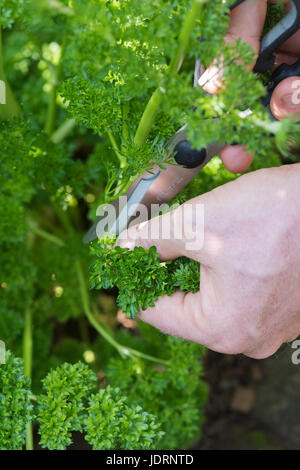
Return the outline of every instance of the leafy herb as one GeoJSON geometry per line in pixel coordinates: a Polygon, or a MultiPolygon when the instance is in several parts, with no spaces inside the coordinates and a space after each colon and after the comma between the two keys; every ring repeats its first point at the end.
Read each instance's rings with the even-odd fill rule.
{"type": "MultiPolygon", "coordinates": [[[[250,73],[245,65],[253,61],[253,52],[242,41],[227,46],[223,39],[228,27],[228,2],[189,0],[170,1],[110,0],[3,0],[0,9],[0,79],[6,86],[6,104],[0,104],[0,337],[7,347],[6,363],[0,366],[0,449],[33,449],[33,423],[37,426],[42,446],[51,449],[67,448],[72,443],[72,431],[79,430],[94,449],[123,448],[188,448],[200,435],[207,389],[202,379],[201,359],[205,350],[201,346],[168,337],[139,322],[133,335],[117,323],[114,290],[104,294],[104,289],[119,288],[118,304],[129,317],[135,317],[141,309],[154,305],[160,295],[170,294],[177,288],[191,292],[198,291],[200,266],[193,261],[181,258],[170,263],[161,263],[154,247],[147,251],[137,247],[133,252],[95,243],[92,247],[94,258],[91,274],[93,292],[89,290],[89,251],[82,243],[82,237],[99,203],[111,201],[123,194],[134,179],[157,164],[162,168],[167,161],[164,146],[171,136],[186,122],[191,144],[202,146],[213,140],[244,143],[257,153],[252,169],[282,164],[279,152],[288,154],[288,141],[299,141],[298,127],[289,119],[273,124],[260,103],[265,79],[250,73]],[[207,66],[215,59],[224,69],[224,87],[217,96],[210,96],[192,86],[195,57],[207,66]],[[253,113],[243,119],[241,112],[250,107],[253,113]],[[96,373],[102,378],[100,391],[96,373]]],[[[235,178],[216,157],[175,199],[180,203],[235,178]]],[[[270,8],[267,28],[278,18],[279,10],[270,8]]]]}
{"type": "Polygon", "coordinates": [[[85,424],[87,432],[86,439],[92,445],[94,450],[123,449],[130,450],[155,448],[155,443],[156,445],[164,434],[159,430],[160,426],[157,422],[156,417],[142,410],[141,406],[134,406],[129,402],[127,397],[121,396],[119,388],[113,389],[109,386],[104,390],[102,390],[91,398],[89,403],[88,414],[85,424]]]}
{"type": "Polygon", "coordinates": [[[6,363],[0,366],[0,414],[1,418],[0,439],[0,450],[21,450],[25,441],[26,431],[26,423],[33,418],[33,408],[29,401],[30,383],[30,379],[24,376],[23,365],[22,360],[14,357],[8,350],[6,353],[6,363]]]}
{"type": "Polygon", "coordinates": [[[129,249],[116,246],[112,249],[112,240],[106,242],[101,240],[93,246],[92,253],[96,259],[92,267],[91,288],[106,289],[116,286],[119,290],[119,294],[117,300],[118,305],[129,318],[133,318],[139,313],[139,309],[145,310],[148,307],[153,307],[159,296],[172,294],[177,286],[184,290],[195,292],[199,290],[199,284],[200,280],[199,273],[200,268],[199,263],[182,257],[174,262],[161,263],[155,247],[151,247],[148,251],[141,247],[136,247],[131,252],[129,249]]]}

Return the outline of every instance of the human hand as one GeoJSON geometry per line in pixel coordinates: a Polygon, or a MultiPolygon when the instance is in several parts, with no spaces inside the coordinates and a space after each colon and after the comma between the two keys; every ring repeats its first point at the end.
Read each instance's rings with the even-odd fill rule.
{"type": "MultiPolygon", "coordinates": [[[[267,0],[248,0],[232,10],[230,25],[225,41],[234,43],[239,37],[252,46],[257,54],[259,53],[261,37],[265,21],[267,8],[267,0]]],[[[278,120],[288,116],[300,117],[300,81],[299,77],[290,77],[281,82],[276,88],[273,94],[271,102],[271,111],[278,120]]],[[[245,147],[240,145],[232,146],[226,145],[219,154],[226,168],[234,173],[238,173],[246,171],[250,165],[254,156],[244,151],[245,147]]],[[[275,65],[276,68],[283,63],[293,64],[300,56],[300,30],[293,36],[277,51],[275,65]]],[[[207,92],[216,94],[221,84],[221,75],[216,66],[212,65],[205,72],[200,79],[200,83],[207,92]]],[[[289,2],[286,2],[288,8],[289,2]]]]}
{"type": "Polygon", "coordinates": [[[167,333],[200,343],[213,350],[229,354],[241,353],[254,358],[264,358],[274,353],[283,342],[292,341],[300,332],[300,163],[276,168],[266,169],[244,175],[236,180],[189,201],[173,211],[131,228],[121,234],[118,244],[123,247],[141,246],[148,248],[155,245],[163,261],[186,255],[200,263],[200,291],[195,294],[178,291],[170,297],[161,297],[154,306],[141,313],[140,318],[167,333]],[[204,207],[204,242],[192,243],[193,249],[187,249],[191,242],[199,207],[204,207]],[[170,228],[170,237],[165,240],[162,235],[162,228],[168,224],[170,228]],[[176,238],[179,226],[184,227],[184,237],[176,238]],[[153,239],[152,233],[160,235],[153,239]]]}

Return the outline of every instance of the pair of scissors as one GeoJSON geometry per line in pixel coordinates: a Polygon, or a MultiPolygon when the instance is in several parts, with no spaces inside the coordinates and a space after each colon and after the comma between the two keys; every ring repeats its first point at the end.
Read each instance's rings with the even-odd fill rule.
{"type": "MultiPolygon", "coordinates": [[[[170,140],[166,145],[166,151],[169,156],[173,155],[175,165],[166,164],[166,169],[162,170],[157,167],[150,173],[144,174],[133,183],[126,194],[112,203],[114,209],[112,217],[108,217],[108,212],[102,206],[98,219],[84,237],[83,242],[88,243],[103,236],[105,232],[118,236],[122,231],[136,223],[137,213],[139,213],[139,223],[155,215],[152,207],[157,207],[157,214],[162,205],[171,201],[201,170],[224,147],[225,143],[215,142],[200,150],[191,148],[186,133],[186,126],[183,126],[170,140]],[[145,209],[144,218],[141,218],[139,209],[142,205],[145,209]],[[108,223],[104,224],[107,219],[108,223]]],[[[275,51],[288,39],[300,29],[300,0],[290,0],[290,11],[262,38],[260,52],[254,69],[254,73],[264,73],[272,68],[275,62],[275,51]]],[[[268,94],[264,101],[264,105],[268,107],[275,88],[284,79],[293,76],[300,76],[300,59],[293,65],[282,64],[273,74],[270,82],[267,87],[268,94]]],[[[199,60],[195,69],[195,84],[200,77],[199,60]]],[[[246,0],[238,0],[230,6],[231,11],[246,0]]]]}

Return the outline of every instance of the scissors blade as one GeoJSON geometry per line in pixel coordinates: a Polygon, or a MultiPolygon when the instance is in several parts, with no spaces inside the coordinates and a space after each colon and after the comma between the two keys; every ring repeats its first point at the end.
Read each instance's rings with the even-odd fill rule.
{"type": "MultiPolygon", "coordinates": [[[[157,166],[153,168],[152,173],[145,173],[133,183],[125,195],[116,200],[112,203],[111,212],[114,216],[109,218],[108,211],[102,205],[101,215],[91,228],[84,237],[83,242],[88,243],[103,236],[105,232],[113,234],[117,236],[125,229],[137,223],[137,217],[139,223],[147,220],[155,215],[163,209],[162,205],[171,201],[199,172],[208,162],[211,158],[217,154],[224,145],[219,143],[212,143],[206,148],[205,156],[201,164],[194,168],[186,168],[176,164],[175,159],[173,164],[165,164],[165,169],[161,169],[157,166]]],[[[166,146],[167,154],[171,155],[178,144],[187,141],[186,126],[183,126],[171,139],[166,146]]]]}
{"type": "Polygon", "coordinates": [[[128,191],[121,197],[111,203],[111,207],[115,210],[113,219],[107,220],[108,213],[105,209],[109,205],[105,204],[99,209],[102,213],[96,222],[92,226],[83,238],[83,242],[86,244],[104,235],[105,232],[117,235],[127,228],[130,221],[134,214],[133,209],[142,203],[148,190],[152,184],[154,180],[158,178],[160,172],[159,171],[151,175],[142,177],[131,185],[128,191]]]}

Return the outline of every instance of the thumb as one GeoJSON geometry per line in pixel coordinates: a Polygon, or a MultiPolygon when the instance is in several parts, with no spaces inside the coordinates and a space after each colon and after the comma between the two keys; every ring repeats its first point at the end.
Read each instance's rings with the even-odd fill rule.
{"type": "Polygon", "coordinates": [[[120,247],[132,249],[136,246],[141,246],[146,249],[155,246],[162,260],[170,260],[181,256],[185,256],[197,260],[205,263],[203,250],[204,236],[204,203],[208,197],[204,195],[191,200],[175,209],[160,216],[157,216],[148,221],[136,225],[121,233],[117,243],[120,247]]]}
{"type": "Polygon", "coordinates": [[[291,77],[282,81],[276,88],[272,96],[270,105],[272,113],[277,119],[282,119],[288,116],[288,117],[298,119],[300,118],[300,77],[291,77]]]}

